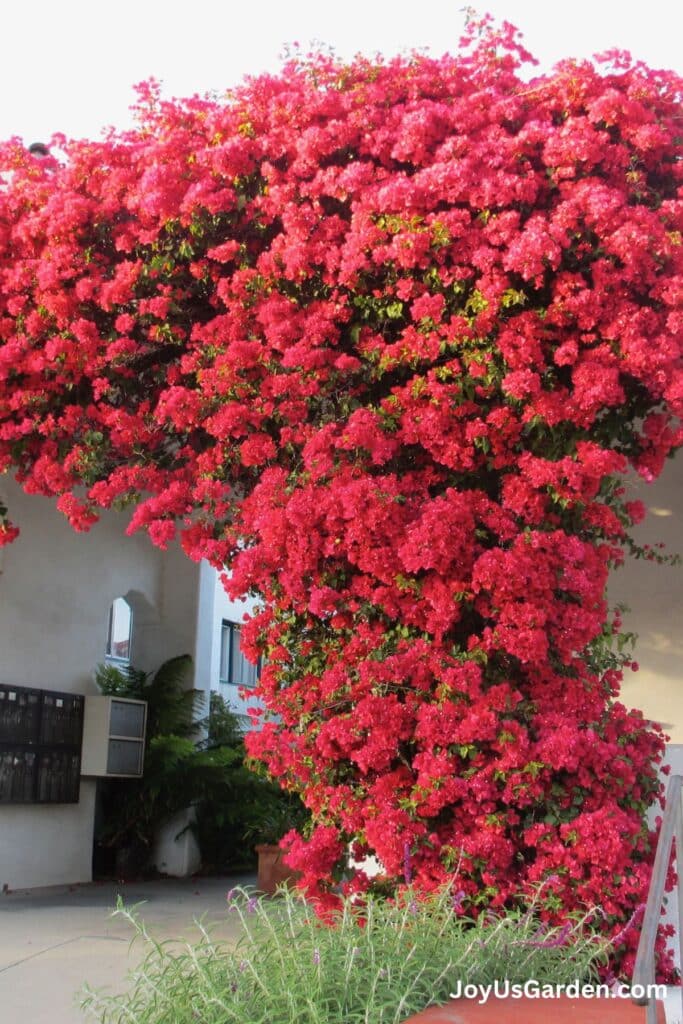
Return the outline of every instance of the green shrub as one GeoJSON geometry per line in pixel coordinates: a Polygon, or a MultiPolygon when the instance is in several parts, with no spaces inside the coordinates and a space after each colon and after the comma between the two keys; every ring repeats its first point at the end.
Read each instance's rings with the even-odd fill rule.
{"type": "Polygon", "coordinates": [[[96,852],[103,871],[110,865],[103,853],[109,849],[116,858],[115,872],[127,876],[138,874],[146,868],[158,829],[175,814],[193,803],[210,777],[219,770],[225,771],[236,759],[237,755],[226,751],[226,763],[219,767],[215,758],[208,757],[196,747],[202,731],[199,718],[205,695],[189,687],[193,659],[186,655],[166,660],[155,673],[145,673],[131,666],[120,668],[103,664],[96,669],[95,680],[102,694],[145,700],[148,705],[143,774],[140,778],[107,780],[99,786],[99,810],[96,831],[96,852]]]}
{"type": "Polygon", "coordinates": [[[275,842],[289,829],[302,826],[307,815],[298,795],[285,793],[275,784],[263,776],[263,769],[257,774],[245,764],[242,723],[219,694],[212,692],[206,739],[201,745],[203,750],[216,756],[227,750],[235,752],[236,757],[223,772],[215,774],[194,804],[195,820],[191,826],[200,846],[203,870],[218,872],[233,871],[252,867],[256,861],[255,847],[258,843],[275,842]]]}
{"type": "Polygon", "coordinates": [[[453,890],[446,889],[426,899],[408,893],[401,905],[371,898],[363,910],[347,900],[331,926],[324,924],[298,895],[283,891],[279,900],[266,900],[241,889],[228,893],[228,912],[240,917],[244,933],[234,948],[215,942],[204,928],[199,943],[189,946],[156,942],[146,931],[135,911],[119,907],[145,941],[149,953],[133,976],[129,994],[115,997],[89,992],[83,1004],[93,1018],[107,1024],[299,1024],[396,1024],[429,1005],[445,1003],[458,979],[464,984],[488,984],[497,979],[523,984],[527,979],[553,984],[596,980],[598,965],[606,963],[606,943],[590,931],[590,913],[562,928],[544,928],[536,914],[536,906],[501,917],[482,915],[477,922],[455,915],[453,890]]]}
{"type": "Polygon", "coordinates": [[[129,665],[123,669],[109,665],[98,666],[95,679],[101,693],[147,701],[147,726],[143,777],[136,779],[115,779],[103,781],[99,788],[99,809],[96,833],[96,868],[98,873],[129,877],[145,872],[158,829],[178,812],[192,807],[195,817],[189,824],[199,843],[203,871],[224,872],[254,867],[256,860],[254,845],[268,840],[274,821],[283,824],[280,833],[302,823],[302,805],[298,796],[284,793],[278,786],[245,766],[244,722],[218,693],[211,693],[208,716],[201,717],[206,705],[204,692],[188,688],[193,659],[186,655],[166,660],[155,673],[145,673],[129,665]]]}

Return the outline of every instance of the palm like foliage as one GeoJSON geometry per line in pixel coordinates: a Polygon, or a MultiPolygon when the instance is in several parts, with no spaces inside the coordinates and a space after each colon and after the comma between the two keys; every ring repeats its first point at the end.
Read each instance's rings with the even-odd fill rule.
{"type": "Polygon", "coordinates": [[[100,837],[102,845],[116,847],[137,843],[149,852],[159,827],[180,811],[190,807],[205,798],[225,769],[242,761],[243,754],[238,745],[213,750],[200,741],[207,731],[207,720],[198,717],[205,704],[204,693],[187,687],[193,662],[188,654],[167,660],[155,673],[145,673],[131,666],[121,669],[108,665],[99,666],[95,680],[103,693],[123,697],[145,700],[147,704],[147,730],[143,778],[133,780],[113,780],[105,797],[104,824],[100,837]]]}
{"type": "Polygon", "coordinates": [[[203,708],[205,700],[204,692],[189,688],[188,683],[192,668],[192,658],[188,655],[181,655],[165,661],[155,673],[146,673],[130,665],[120,668],[107,664],[98,666],[95,675],[96,684],[103,694],[143,700],[148,703],[147,728],[148,736],[169,735],[192,736],[198,730],[197,712],[203,708]]]}
{"type": "Polygon", "coordinates": [[[158,829],[182,810],[193,808],[189,824],[198,839],[204,866],[220,870],[250,866],[253,861],[253,845],[270,837],[265,835],[272,818],[283,819],[279,836],[300,821],[302,802],[251,771],[244,765],[243,722],[218,694],[211,694],[209,713],[201,717],[206,707],[205,693],[189,688],[192,664],[189,654],[166,660],[155,673],[145,673],[131,666],[119,668],[104,664],[97,668],[95,679],[103,694],[147,701],[147,729],[143,778],[111,780],[102,788],[102,823],[97,840],[101,846],[118,850],[135,848],[133,872],[146,867],[158,829]]]}

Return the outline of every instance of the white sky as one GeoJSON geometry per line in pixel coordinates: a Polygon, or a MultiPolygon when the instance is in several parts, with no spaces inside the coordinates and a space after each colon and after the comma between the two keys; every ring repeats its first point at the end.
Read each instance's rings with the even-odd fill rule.
{"type": "MultiPolygon", "coordinates": [[[[105,125],[128,126],[133,84],[152,76],[162,81],[165,95],[181,96],[228,88],[244,75],[277,69],[284,45],[297,41],[305,46],[316,40],[331,46],[344,58],[357,52],[390,54],[421,46],[436,55],[455,48],[464,23],[463,0],[248,0],[41,0],[14,0],[3,7],[0,24],[4,43],[0,67],[0,139],[18,135],[27,142],[47,140],[54,130],[73,137],[97,137],[105,125]]],[[[527,47],[548,67],[561,57],[582,57],[617,45],[657,68],[671,68],[683,74],[683,3],[671,0],[473,0],[478,9],[512,22],[524,32],[527,47]]]]}

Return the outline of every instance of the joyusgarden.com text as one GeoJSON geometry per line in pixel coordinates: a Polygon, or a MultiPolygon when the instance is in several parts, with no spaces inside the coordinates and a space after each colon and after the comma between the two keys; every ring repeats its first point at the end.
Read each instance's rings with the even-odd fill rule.
{"type": "Polygon", "coordinates": [[[471,984],[458,981],[450,995],[452,999],[476,1000],[478,1004],[485,1004],[490,998],[499,999],[510,998],[514,999],[531,998],[535,999],[578,998],[628,998],[637,1000],[653,998],[663,1000],[666,996],[666,985],[632,986],[617,983],[613,985],[601,984],[588,984],[577,981],[564,984],[543,984],[531,978],[524,983],[511,983],[508,979],[497,980],[487,984],[471,984]]]}

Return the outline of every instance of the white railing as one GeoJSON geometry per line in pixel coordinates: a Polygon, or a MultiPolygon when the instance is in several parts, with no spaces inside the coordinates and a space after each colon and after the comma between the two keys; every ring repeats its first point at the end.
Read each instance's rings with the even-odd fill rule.
{"type": "MultiPolygon", "coordinates": [[[[671,856],[672,844],[675,838],[677,867],[678,872],[676,919],[676,930],[678,938],[680,963],[683,971],[683,809],[681,803],[683,776],[674,775],[669,778],[662,824],[659,836],[633,973],[632,986],[639,992],[647,992],[655,980],[655,944],[660,921],[665,889],[666,877],[671,856]]],[[[633,998],[637,1004],[646,1006],[646,1024],[657,1024],[657,1010],[655,998],[644,995],[633,998]]],[[[683,1014],[683,987],[681,993],[683,1014]]]]}

